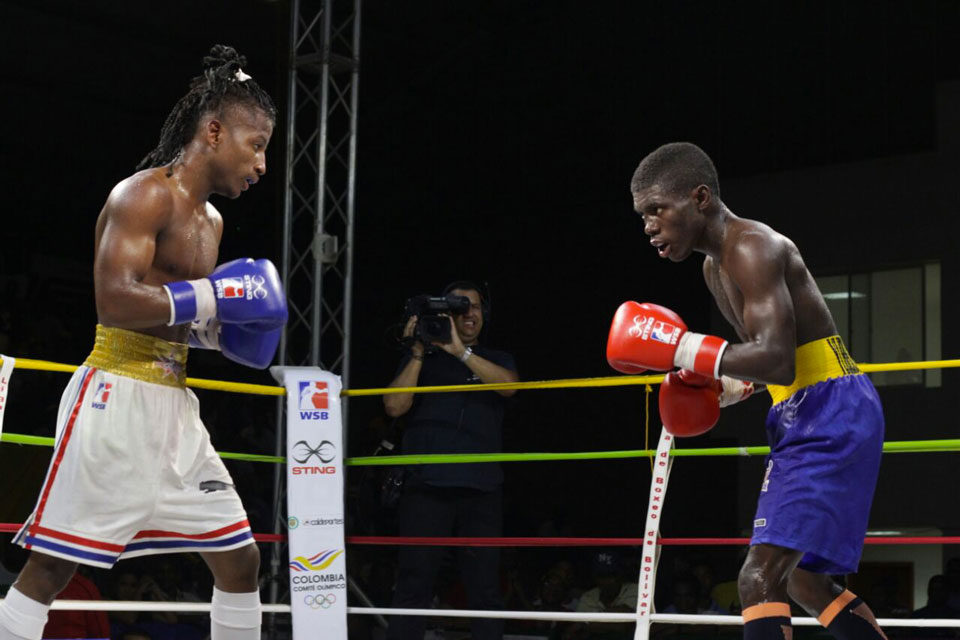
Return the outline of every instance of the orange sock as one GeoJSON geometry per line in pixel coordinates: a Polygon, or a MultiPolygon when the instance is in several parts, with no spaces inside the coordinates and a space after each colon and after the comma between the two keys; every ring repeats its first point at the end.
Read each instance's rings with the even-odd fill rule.
{"type": "Polygon", "coordinates": [[[750,606],[743,610],[742,614],[744,621],[744,640],[792,640],[792,630],[789,604],[781,602],[769,602],[750,606]]]}
{"type": "Polygon", "coordinates": [[[886,640],[886,636],[879,627],[873,613],[863,601],[849,590],[845,590],[829,605],[818,615],[818,620],[832,635],[840,640],[886,640]]]}

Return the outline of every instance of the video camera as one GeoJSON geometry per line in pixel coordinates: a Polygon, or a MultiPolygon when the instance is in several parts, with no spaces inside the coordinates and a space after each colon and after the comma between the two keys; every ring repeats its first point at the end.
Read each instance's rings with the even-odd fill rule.
{"type": "Polygon", "coordinates": [[[411,340],[419,340],[428,351],[433,343],[446,344],[452,342],[451,323],[447,316],[462,314],[470,308],[471,302],[468,297],[450,293],[443,296],[431,296],[427,294],[418,295],[407,300],[405,304],[404,315],[404,321],[412,316],[416,315],[418,320],[411,340]]]}

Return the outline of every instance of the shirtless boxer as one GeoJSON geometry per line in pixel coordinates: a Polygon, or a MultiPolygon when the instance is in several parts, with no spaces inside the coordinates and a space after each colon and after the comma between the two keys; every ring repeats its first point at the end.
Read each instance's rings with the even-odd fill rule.
{"type": "Polygon", "coordinates": [[[94,287],[99,321],[93,351],[71,380],[61,399],[54,454],[35,509],[14,539],[32,554],[0,608],[0,640],[41,639],[50,603],[65,586],[80,563],[109,569],[121,557],[198,550],[213,573],[212,639],[260,639],[259,555],[242,505],[199,417],[196,396],[184,386],[188,345],[221,349],[226,356],[249,366],[265,368],[272,359],[287,316],[286,303],[276,270],[267,260],[238,259],[215,268],[223,226],[219,212],[207,201],[213,193],[235,199],[266,172],[264,153],[273,131],[277,111],[268,95],[240,68],[246,60],[230,47],[216,46],[204,60],[204,70],[167,118],[158,147],[145,158],[138,172],[114,186],[97,221],[95,235],[94,287]]]}
{"type": "Polygon", "coordinates": [[[753,383],[765,384],[774,402],[765,424],[771,449],[760,494],[750,550],[738,577],[747,640],[791,638],[789,595],[839,639],[885,638],[867,604],[832,580],[829,575],[854,572],[858,566],[881,457],[884,421],[877,392],[849,355],[820,292],[793,242],[763,223],[737,217],[721,200],[716,171],[710,158],[692,143],[672,143],[656,149],[641,162],[631,182],[634,206],[658,255],[679,263],[696,251],[706,255],[702,268],[708,286],[725,318],[734,326],[742,343],[730,344],[720,338],[689,332],[677,314],[658,305],[626,303],[617,311],[609,336],[608,359],[613,367],[632,374],[644,369],[681,372],[668,374],[663,392],[667,400],[694,387],[716,389],[715,399],[723,406],[749,396],[753,383]]]}

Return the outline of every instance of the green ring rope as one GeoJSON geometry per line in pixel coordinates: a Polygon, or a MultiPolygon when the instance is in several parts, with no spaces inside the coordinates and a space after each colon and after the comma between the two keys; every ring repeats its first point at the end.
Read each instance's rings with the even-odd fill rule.
{"type": "MultiPolygon", "coordinates": [[[[381,466],[494,462],[518,462],[646,458],[653,457],[657,451],[649,449],[635,450],[586,452],[471,454],[446,454],[357,457],[344,459],[347,466],[381,466]]],[[[883,449],[884,453],[927,453],[960,451],[960,439],[943,439],[939,440],[897,441],[884,442],[883,449]]],[[[770,450],[768,446],[748,446],[687,449],[672,449],[670,455],[674,457],[748,457],[768,454],[770,450]]],[[[0,435],[0,442],[25,445],[54,446],[54,438],[5,433],[0,435]]],[[[285,458],[265,455],[223,452],[217,452],[222,458],[253,462],[286,463],[285,458]]]]}

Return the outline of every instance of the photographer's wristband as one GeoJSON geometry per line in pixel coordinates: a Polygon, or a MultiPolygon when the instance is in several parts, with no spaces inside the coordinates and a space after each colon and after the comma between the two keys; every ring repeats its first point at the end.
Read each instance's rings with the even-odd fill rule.
{"type": "Polygon", "coordinates": [[[460,357],[460,361],[464,363],[468,360],[473,353],[473,351],[471,347],[466,347],[463,354],[460,357]]]}

